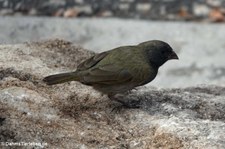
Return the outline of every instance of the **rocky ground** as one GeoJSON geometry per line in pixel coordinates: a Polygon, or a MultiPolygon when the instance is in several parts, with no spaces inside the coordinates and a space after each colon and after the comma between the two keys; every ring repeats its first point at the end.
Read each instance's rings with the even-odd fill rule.
{"type": "Polygon", "coordinates": [[[21,0],[2,0],[0,3],[0,15],[16,15],[47,16],[70,17],[110,17],[133,18],[140,19],[163,20],[169,20],[192,21],[200,21],[221,22],[225,21],[225,0],[160,0],[106,0],[102,1],[90,0],[21,0]]]}
{"type": "MultiPolygon", "coordinates": [[[[1,148],[20,148],[14,144],[10,147],[10,142],[27,142],[40,143],[35,148],[127,148],[135,149],[150,148],[199,148],[210,149],[225,148],[225,87],[208,85],[178,89],[160,89],[152,87],[141,87],[131,93],[125,100],[141,100],[141,109],[129,109],[119,108],[112,110],[120,104],[107,99],[107,97],[88,87],[76,82],[72,82],[53,86],[46,86],[41,80],[44,76],[55,73],[75,69],[78,63],[94,53],[72,44],[66,41],[58,40],[20,44],[12,45],[0,45],[0,133],[0,142],[1,148]]],[[[28,146],[29,149],[34,146],[28,146]]]]}

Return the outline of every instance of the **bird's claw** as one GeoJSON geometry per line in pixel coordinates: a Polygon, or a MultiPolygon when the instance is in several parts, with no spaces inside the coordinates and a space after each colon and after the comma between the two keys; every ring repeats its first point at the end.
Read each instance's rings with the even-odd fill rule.
{"type": "Polygon", "coordinates": [[[133,101],[129,101],[125,106],[128,108],[140,108],[141,104],[141,101],[139,100],[131,100],[133,101]]]}
{"type": "Polygon", "coordinates": [[[125,108],[131,108],[129,109],[134,108],[140,108],[141,104],[141,101],[139,100],[133,100],[126,102],[122,100],[119,100],[118,97],[112,96],[110,96],[109,99],[116,101],[122,104],[123,105],[113,108],[112,112],[113,111],[116,111],[114,110],[118,111],[118,109],[125,108]]]}
{"type": "Polygon", "coordinates": [[[140,100],[134,100],[127,102],[120,101],[116,100],[122,104],[119,106],[114,107],[111,112],[115,112],[114,111],[118,113],[120,111],[122,111],[120,110],[124,108],[133,109],[137,109],[141,107],[141,103],[140,100]]]}

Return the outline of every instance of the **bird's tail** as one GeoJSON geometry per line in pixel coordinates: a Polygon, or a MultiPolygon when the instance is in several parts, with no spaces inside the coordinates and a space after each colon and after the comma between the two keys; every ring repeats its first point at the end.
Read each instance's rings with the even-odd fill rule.
{"type": "Polygon", "coordinates": [[[75,81],[79,80],[78,76],[76,72],[67,72],[69,73],[64,73],[52,75],[45,77],[43,80],[46,84],[51,85],[58,84],[70,81],[75,81]]]}

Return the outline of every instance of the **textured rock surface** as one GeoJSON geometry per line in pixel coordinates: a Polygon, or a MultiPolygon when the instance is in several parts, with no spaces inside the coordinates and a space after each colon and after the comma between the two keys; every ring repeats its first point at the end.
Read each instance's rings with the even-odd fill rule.
{"type": "Polygon", "coordinates": [[[0,45],[0,134],[1,148],[18,148],[18,146],[4,146],[6,142],[26,142],[47,143],[47,146],[34,146],[38,148],[46,147],[51,148],[135,148],[203,148],[207,149],[220,148],[225,148],[225,87],[219,86],[206,86],[192,87],[181,89],[159,89],[152,87],[141,87],[134,91],[125,98],[128,100],[141,100],[142,105],[140,109],[130,109],[118,108],[112,112],[112,110],[120,104],[109,100],[107,98],[91,88],[76,82],[72,82],[53,86],[47,86],[40,81],[45,76],[53,73],[70,70],[74,69],[80,61],[94,54],[93,53],[72,45],[68,42],[57,40],[38,43],[31,43],[12,45],[0,45]]]}

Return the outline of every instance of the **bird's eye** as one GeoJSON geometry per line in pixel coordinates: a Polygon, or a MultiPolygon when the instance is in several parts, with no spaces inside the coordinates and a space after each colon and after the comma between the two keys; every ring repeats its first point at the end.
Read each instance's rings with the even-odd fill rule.
{"type": "Polygon", "coordinates": [[[170,51],[166,50],[162,50],[161,53],[161,55],[164,57],[168,57],[166,56],[170,55],[170,51]]]}

